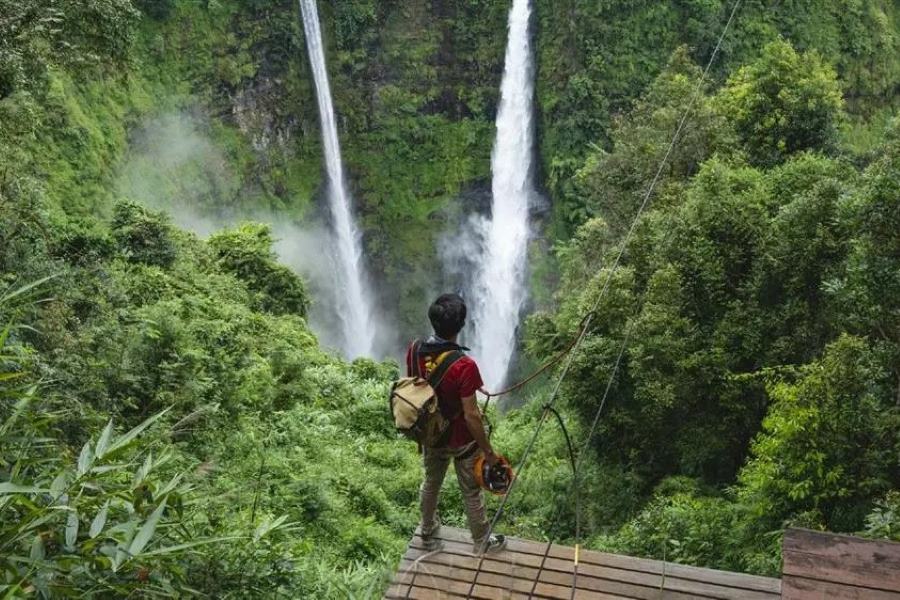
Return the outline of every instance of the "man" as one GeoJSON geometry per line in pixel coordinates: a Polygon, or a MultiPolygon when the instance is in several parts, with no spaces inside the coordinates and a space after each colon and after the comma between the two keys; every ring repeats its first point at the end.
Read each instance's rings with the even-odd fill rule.
{"type": "MultiPolygon", "coordinates": [[[[469,356],[463,356],[448,368],[436,390],[440,409],[444,416],[452,419],[447,444],[436,448],[423,448],[424,478],[420,491],[421,520],[421,535],[426,549],[437,549],[441,545],[435,537],[440,529],[440,522],[436,513],[440,489],[451,459],[464,500],[467,518],[475,554],[500,551],[505,545],[505,536],[493,535],[488,538],[488,525],[482,491],[475,479],[473,465],[481,453],[487,465],[494,465],[498,459],[487,437],[475,394],[484,385],[477,364],[469,356]]],[[[465,323],[467,308],[462,298],[455,294],[443,294],[429,307],[428,316],[435,333],[418,347],[418,352],[414,352],[415,346],[411,345],[407,353],[407,372],[410,377],[416,372],[426,374],[426,362],[449,350],[468,350],[456,343],[458,335],[465,323]],[[418,361],[418,370],[413,367],[418,361]]]]}

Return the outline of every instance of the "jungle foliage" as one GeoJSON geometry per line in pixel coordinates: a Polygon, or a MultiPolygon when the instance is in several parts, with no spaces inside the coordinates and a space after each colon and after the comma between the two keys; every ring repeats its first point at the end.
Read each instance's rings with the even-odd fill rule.
{"type": "Polygon", "coordinates": [[[562,268],[558,311],[530,316],[528,343],[536,356],[549,356],[576,333],[584,313],[599,300],[596,317],[563,388],[564,399],[589,423],[602,400],[607,379],[613,381],[594,447],[601,465],[625,470],[627,485],[652,501],[631,517],[609,510],[599,523],[625,522],[618,532],[598,526],[594,543],[610,549],[731,569],[777,574],[779,532],[789,524],[840,531],[868,531],[897,499],[900,409],[900,343],[896,302],[900,173],[897,119],[884,132],[882,145],[861,157],[842,144],[837,125],[846,119],[833,72],[813,53],[803,56],[781,40],[765,46],[758,59],[735,72],[720,90],[707,90],[652,198],[651,209],[641,216],[630,238],[626,229],[641,203],[650,172],[664,153],[678,114],[668,106],[685,104],[699,74],[683,67],[681,52],[612,131],[613,150],[593,149],[573,182],[589,219],[555,250],[562,268]],[[611,373],[619,348],[627,343],[619,370],[611,373]],[[618,270],[610,269],[622,244],[625,250],[618,270]],[[751,123],[744,116],[765,105],[751,123]],[[807,97],[795,104],[794,93],[807,97]]]}
{"type": "MultiPolygon", "coordinates": [[[[415,449],[397,440],[385,415],[383,393],[397,366],[363,359],[348,363],[325,353],[306,323],[311,297],[303,281],[275,259],[271,227],[234,221],[254,210],[294,221],[315,216],[321,169],[316,108],[295,1],[0,1],[0,592],[13,596],[215,596],[365,597],[379,594],[415,524],[418,474],[415,449]],[[186,206],[231,225],[205,240],[176,226],[159,208],[186,206]]],[[[563,390],[564,412],[574,439],[584,439],[621,342],[630,339],[581,477],[586,531],[593,547],[757,573],[777,574],[780,531],[795,524],[897,539],[900,534],[900,305],[900,130],[894,117],[900,55],[896,5],[882,0],[745,3],[676,149],[614,275],[609,268],[694,88],[730,5],[716,0],[666,2],[535,1],[541,174],[553,214],[540,216],[552,254],[538,260],[535,296],[548,299],[527,324],[525,344],[533,361],[544,360],[569,340],[610,276],[613,280],[563,390]]],[[[342,141],[370,258],[406,333],[417,332],[441,265],[434,241],[463,215],[484,209],[508,1],[454,0],[426,3],[338,0],[320,4],[342,141]]],[[[575,518],[566,448],[560,432],[547,428],[509,509],[509,532],[571,541],[575,518]]],[[[514,461],[521,457],[545,397],[538,387],[520,408],[493,419],[496,444],[514,461]]],[[[464,525],[457,486],[445,487],[444,522],[464,525]]]]}

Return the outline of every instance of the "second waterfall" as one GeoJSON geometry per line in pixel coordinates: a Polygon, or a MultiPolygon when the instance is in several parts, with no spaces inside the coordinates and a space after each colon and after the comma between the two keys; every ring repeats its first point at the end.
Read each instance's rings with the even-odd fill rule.
{"type": "Polygon", "coordinates": [[[526,294],[527,247],[529,239],[529,208],[536,195],[533,185],[533,154],[534,134],[533,115],[534,71],[529,26],[531,9],[529,0],[514,0],[509,16],[509,29],[500,104],[496,121],[496,138],[492,154],[492,213],[485,235],[481,266],[476,276],[472,299],[475,336],[473,351],[481,367],[488,388],[496,389],[503,384],[516,343],[516,333],[526,294]]]}
{"type": "Polygon", "coordinates": [[[353,219],[351,201],[344,178],[340,147],[328,77],[316,0],[300,0],[304,28],[310,63],[316,88],[328,182],[328,195],[337,261],[335,273],[335,296],[333,305],[341,324],[342,351],[350,358],[372,355],[375,335],[371,302],[372,295],[368,289],[362,254],[361,235],[353,219]]]}

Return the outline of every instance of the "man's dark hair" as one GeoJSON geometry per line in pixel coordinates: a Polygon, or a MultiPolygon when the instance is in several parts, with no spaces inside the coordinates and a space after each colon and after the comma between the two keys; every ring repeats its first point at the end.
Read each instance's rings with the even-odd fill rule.
{"type": "Polygon", "coordinates": [[[448,339],[458,334],[464,325],[467,313],[467,309],[464,300],[458,294],[449,293],[440,295],[429,308],[428,316],[436,335],[444,339],[448,339]]]}

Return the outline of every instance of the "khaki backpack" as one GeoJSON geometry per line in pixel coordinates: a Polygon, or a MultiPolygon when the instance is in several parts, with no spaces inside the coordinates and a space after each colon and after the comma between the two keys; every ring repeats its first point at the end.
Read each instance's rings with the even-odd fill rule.
{"type": "Polygon", "coordinates": [[[446,444],[449,438],[451,424],[458,414],[449,419],[444,416],[440,409],[436,390],[450,366],[465,355],[460,350],[450,350],[442,353],[432,360],[426,360],[426,377],[421,376],[418,358],[421,342],[416,341],[413,345],[411,352],[415,376],[402,378],[394,382],[390,391],[389,403],[395,426],[400,433],[414,440],[422,446],[432,448],[446,444]]]}

